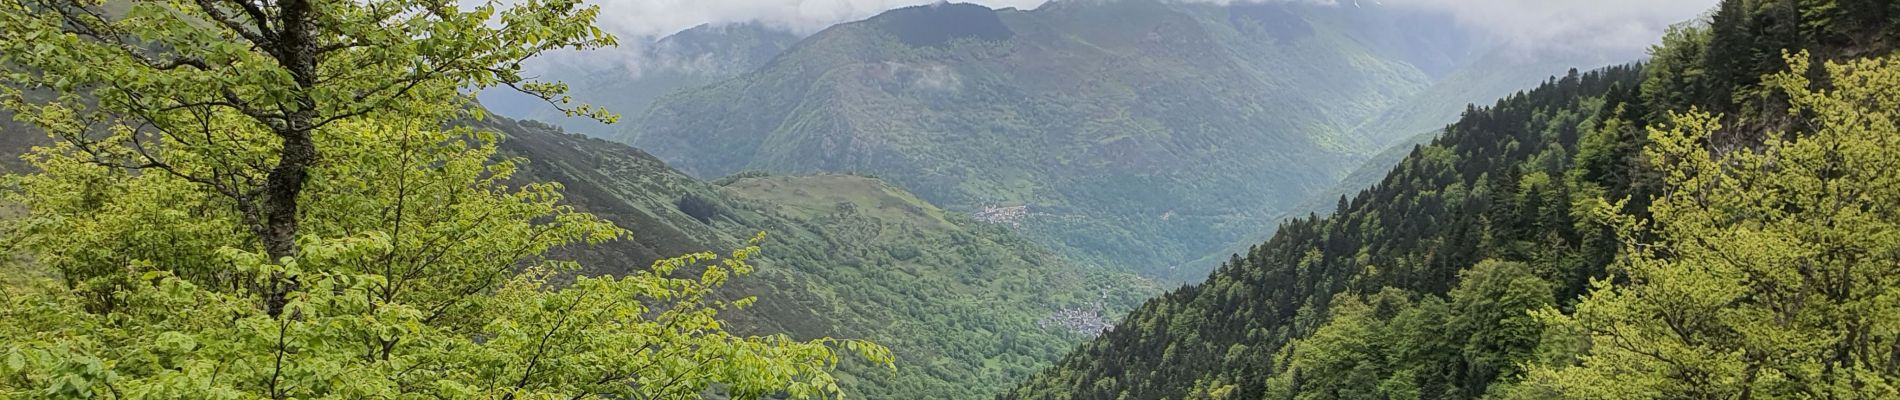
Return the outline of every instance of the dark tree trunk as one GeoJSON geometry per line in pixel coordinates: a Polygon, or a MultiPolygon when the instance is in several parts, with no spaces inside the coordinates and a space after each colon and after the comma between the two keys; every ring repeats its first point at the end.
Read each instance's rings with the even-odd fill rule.
{"type": "MultiPolygon", "coordinates": [[[[316,47],[313,36],[314,8],[309,0],[288,0],[280,3],[280,17],[271,52],[281,66],[290,72],[296,86],[296,96],[290,110],[284,111],[285,121],[275,132],[282,142],[278,163],[267,176],[262,199],[263,225],[260,239],[268,255],[275,261],[298,255],[296,240],[299,233],[299,197],[306,181],[308,168],[318,160],[318,152],[311,136],[318,113],[316,102],[310,94],[317,82],[316,47]]],[[[281,275],[273,277],[268,295],[268,313],[275,317],[281,314],[287,293],[296,289],[298,283],[281,275]]]]}

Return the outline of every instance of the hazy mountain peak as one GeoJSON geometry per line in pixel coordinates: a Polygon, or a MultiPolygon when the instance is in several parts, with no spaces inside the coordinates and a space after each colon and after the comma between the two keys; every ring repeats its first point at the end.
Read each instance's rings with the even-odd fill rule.
{"type": "MultiPolygon", "coordinates": [[[[744,73],[765,64],[804,37],[790,31],[756,22],[738,23],[706,23],[681,31],[646,44],[614,52],[605,52],[594,58],[564,57],[544,61],[540,75],[567,83],[571,89],[570,95],[578,102],[602,106],[622,115],[623,123],[631,124],[642,116],[653,99],[676,91],[744,73]]],[[[595,136],[607,136],[618,129],[592,120],[569,117],[540,100],[505,88],[481,92],[481,102],[491,110],[505,116],[546,121],[570,131],[595,136]]]]}
{"type": "Polygon", "coordinates": [[[981,5],[966,3],[940,3],[907,7],[887,11],[869,20],[883,29],[896,35],[900,41],[912,46],[943,46],[954,40],[963,39],[993,41],[1006,40],[1015,35],[998,16],[997,11],[981,5]]]}

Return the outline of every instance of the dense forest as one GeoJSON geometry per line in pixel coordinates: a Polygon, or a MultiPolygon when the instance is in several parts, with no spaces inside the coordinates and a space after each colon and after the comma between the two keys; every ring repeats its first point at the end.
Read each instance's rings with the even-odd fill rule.
{"type": "MultiPolygon", "coordinates": [[[[520,61],[556,49],[591,49],[616,43],[594,24],[598,9],[569,2],[532,2],[509,8],[407,1],[329,2],[292,1],[116,2],[0,0],[0,101],[16,123],[0,126],[10,138],[36,134],[51,140],[6,140],[7,145],[38,144],[0,180],[0,251],[0,398],[567,398],[590,397],[689,398],[712,392],[739,398],[836,395],[841,355],[889,366],[894,360],[888,348],[858,339],[734,334],[717,315],[754,302],[717,296],[731,278],[751,274],[758,239],[722,251],[675,254],[619,276],[585,274],[573,261],[549,256],[558,248],[615,241],[630,232],[564,202],[560,184],[515,180],[524,160],[500,155],[498,134],[452,123],[484,116],[468,103],[464,88],[510,85],[557,103],[563,87],[520,77],[520,61]]],[[[588,106],[566,105],[578,113],[611,120],[611,115],[588,106]]]]}
{"type": "Polygon", "coordinates": [[[1377,185],[1338,202],[1334,213],[1286,222],[1272,239],[1234,257],[1202,283],[1184,287],[1143,305],[1109,332],[1000,399],[1717,398],[1781,397],[1868,398],[1897,396],[1892,304],[1894,244],[1894,135],[1894,65],[1883,59],[1895,42],[1895,9],[1881,1],[1727,0],[1704,21],[1674,27],[1647,63],[1564,75],[1488,106],[1472,109],[1430,144],[1417,147],[1377,185]]]}

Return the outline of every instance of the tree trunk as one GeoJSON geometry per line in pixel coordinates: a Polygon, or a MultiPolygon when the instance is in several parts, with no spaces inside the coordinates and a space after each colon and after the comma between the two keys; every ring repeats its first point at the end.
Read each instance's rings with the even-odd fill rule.
{"type": "MultiPolygon", "coordinates": [[[[275,129],[282,142],[278,163],[267,176],[262,199],[263,227],[259,237],[273,262],[298,255],[296,240],[299,233],[299,197],[306,181],[308,168],[318,160],[318,152],[311,136],[318,113],[316,101],[310,94],[316,84],[317,76],[316,56],[317,50],[313,34],[314,8],[309,0],[287,0],[280,3],[280,17],[272,51],[280,66],[289,71],[296,85],[294,109],[286,110],[284,123],[275,129]]],[[[268,314],[275,317],[280,315],[288,293],[297,289],[298,283],[277,273],[272,279],[268,295],[268,314]]]]}

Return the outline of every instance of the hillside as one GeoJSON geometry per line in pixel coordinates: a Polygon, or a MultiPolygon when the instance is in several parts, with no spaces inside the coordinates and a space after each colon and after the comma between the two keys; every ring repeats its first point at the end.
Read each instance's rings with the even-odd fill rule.
{"type": "Polygon", "coordinates": [[[719,25],[700,25],[647,43],[629,44],[623,49],[582,56],[555,57],[543,63],[536,75],[569,84],[569,95],[578,103],[605,106],[623,117],[613,126],[583,117],[570,117],[544,102],[505,87],[481,92],[480,101],[492,111],[513,118],[544,121],[569,131],[596,137],[611,137],[623,126],[635,124],[654,100],[673,92],[715,82],[751,71],[769,61],[801,38],[794,33],[753,23],[719,25]]]}
{"type": "Polygon", "coordinates": [[[619,273],[642,267],[657,258],[693,251],[735,248],[760,231],[768,233],[758,275],[734,281],[733,295],[759,296],[758,307],[721,314],[744,333],[788,333],[800,338],[829,337],[867,338],[892,348],[899,360],[896,372],[866,365],[846,364],[846,392],[859,398],[981,398],[1051,363],[1066,349],[1093,335],[1044,322],[1054,316],[1085,309],[1109,319],[1158,291],[1158,287],[1129,275],[1082,268],[1059,258],[1001,226],[987,224],[939,209],[903,190],[871,178],[843,175],[745,177],[711,185],[676,172],[656,159],[628,146],[559,132],[539,123],[495,120],[491,124],[507,134],[503,150],[530,160],[526,179],[563,183],[570,203],[633,231],[632,239],[563,251],[599,273],[619,273]]]}
{"type": "Polygon", "coordinates": [[[1476,40],[1452,27],[1451,20],[1374,7],[1356,8],[1290,3],[1217,5],[1144,1],[1054,2],[1034,10],[993,10],[965,3],[910,7],[816,33],[753,73],[661,98],[623,138],[696,176],[715,177],[751,170],[791,173],[824,171],[875,174],[953,211],[972,212],[991,205],[1028,206],[1024,232],[1090,262],[1172,279],[1199,278],[1206,269],[1176,268],[1242,237],[1265,229],[1284,211],[1331,185],[1392,137],[1357,134],[1354,128],[1418,94],[1474,59],[1476,40]]]}
{"type": "MultiPolygon", "coordinates": [[[[1469,110],[1428,145],[1415,148],[1379,182],[1339,203],[1331,216],[1301,218],[1284,224],[1271,239],[1229,260],[1206,280],[1145,303],[1109,333],[1071,352],[1057,367],[1040,373],[999,399],[1695,398],[1697,393],[1758,388],[1791,394],[1803,389],[1890,393],[1891,386],[1848,386],[1830,373],[1811,376],[1781,368],[1793,377],[1754,374],[1767,366],[1847,358],[1821,342],[1781,343],[1774,358],[1754,349],[1809,327],[1744,312],[1783,303],[1777,299],[1739,297],[1688,313],[1690,301],[1650,298],[1648,305],[1596,306],[1582,312],[1577,306],[1586,299],[1607,304],[1647,293],[1647,289],[1611,292],[1632,283],[1620,233],[1597,217],[1596,200],[1632,198],[1623,208],[1606,210],[1644,219],[1665,178],[1642,152],[1654,131],[1671,126],[1670,111],[1711,110],[1726,114],[1724,128],[1706,142],[1693,142],[1693,155],[1713,148],[1716,154],[1773,143],[1772,134],[1805,117],[1787,114],[1786,97],[1757,95],[1766,91],[1759,77],[1787,69],[1783,49],[1808,49],[1825,61],[1891,54],[1894,22],[1876,1],[1817,7],[1804,1],[1725,1],[1707,25],[1684,26],[1671,33],[1649,63],[1570,74],[1489,106],[1469,110]],[[1585,330],[1584,325],[1562,325],[1621,312],[1633,313],[1628,324],[1594,329],[1656,329],[1645,333],[1585,330]],[[1723,321],[1634,328],[1722,313],[1723,321]],[[1668,353],[1641,353],[1651,348],[1616,340],[1658,340],[1668,353]],[[1665,364],[1688,358],[1711,364],[1665,364]],[[1561,375],[1563,372],[1598,373],[1587,377],[1561,375]]],[[[1778,291],[1777,277],[1746,276],[1734,293],[1772,292],[1812,302],[1842,301],[1778,291]]],[[[1765,214],[1735,214],[1736,230],[1768,229],[1752,220],[1765,214]]],[[[1891,368],[1861,376],[1893,380],[1891,368]]],[[[1792,137],[1815,134],[1814,127],[1786,131],[1792,137]]],[[[1679,296],[1715,296],[1712,288],[1679,296]]],[[[1665,283],[1671,272],[1643,276],[1665,283]]]]}

